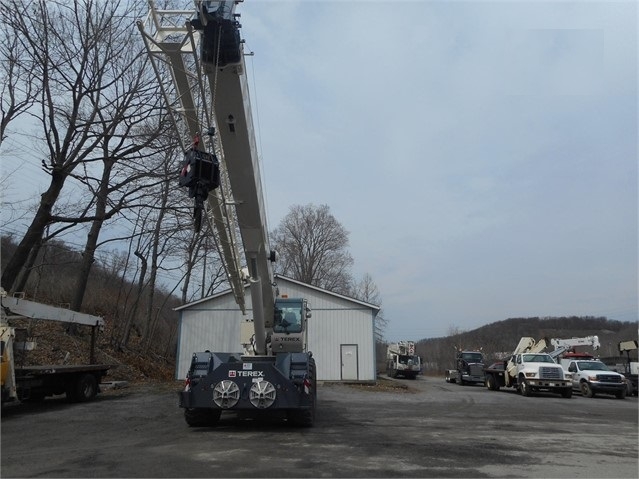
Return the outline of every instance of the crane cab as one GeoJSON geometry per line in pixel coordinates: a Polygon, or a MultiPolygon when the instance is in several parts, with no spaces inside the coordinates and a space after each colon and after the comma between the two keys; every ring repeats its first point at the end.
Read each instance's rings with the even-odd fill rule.
{"type": "Polygon", "coordinates": [[[273,332],[271,336],[271,350],[273,354],[281,352],[302,352],[306,350],[307,336],[307,321],[311,316],[311,311],[306,300],[300,299],[278,298],[275,302],[273,332]]]}

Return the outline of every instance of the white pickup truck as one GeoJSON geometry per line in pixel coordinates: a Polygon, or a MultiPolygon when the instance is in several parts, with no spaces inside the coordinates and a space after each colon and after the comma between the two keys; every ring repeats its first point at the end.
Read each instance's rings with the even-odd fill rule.
{"type": "Polygon", "coordinates": [[[561,364],[572,376],[572,384],[573,388],[580,391],[583,396],[591,398],[599,393],[615,395],[619,400],[626,398],[627,388],[625,378],[622,374],[612,371],[602,362],[589,355],[583,355],[583,357],[565,358],[561,359],[561,364]]]}

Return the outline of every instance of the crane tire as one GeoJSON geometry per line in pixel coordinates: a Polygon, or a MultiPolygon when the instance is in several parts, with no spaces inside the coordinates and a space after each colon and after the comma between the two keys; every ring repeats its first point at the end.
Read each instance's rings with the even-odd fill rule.
{"type": "Polygon", "coordinates": [[[210,427],[214,426],[218,423],[221,416],[221,409],[205,408],[185,408],[184,413],[185,420],[189,427],[210,427]]]}

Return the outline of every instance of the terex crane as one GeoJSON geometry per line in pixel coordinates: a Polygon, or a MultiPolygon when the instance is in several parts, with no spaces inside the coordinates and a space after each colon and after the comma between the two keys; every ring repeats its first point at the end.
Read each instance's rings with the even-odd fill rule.
{"type": "Polygon", "coordinates": [[[195,1],[196,10],[158,10],[150,0],[150,10],[145,20],[137,22],[144,41],[186,156],[180,175],[180,185],[189,188],[189,196],[195,199],[195,230],[200,231],[202,213],[206,210],[235,300],[245,315],[244,284],[249,281],[255,335],[245,343],[244,352],[197,352],[193,354],[185,388],[179,395],[179,404],[190,427],[215,425],[225,409],[249,416],[279,412],[286,413],[287,420],[302,426],[313,426],[316,400],[316,372],[314,359],[306,347],[306,323],[311,311],[305,299],[278,298],[270,263],[276,259],[270,248],[245,66],[243,41],[240,37],[238,16],[235,12],[237,1],[195,1]],[[248,275],[242,265],[242,255],[234,233],[239,229],[248,275]],[[167,69],[173,82],[165,86],[167,69]]]}

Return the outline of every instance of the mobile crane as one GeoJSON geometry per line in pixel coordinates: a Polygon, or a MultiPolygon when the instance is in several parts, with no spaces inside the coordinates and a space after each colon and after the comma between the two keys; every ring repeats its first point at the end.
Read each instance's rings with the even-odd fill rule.
{"type": "Polygon", "coordinates": [[[218,422],[222,411],[230,411],[252,417],[262,414],[283,413],[288,421],[301,426],[312,426],[315,418],[316,390],[316,364],[311,352],[307,351],[306,325],[311,313],[306,300],[279,297],[274,281],[271,263],[276,256],[270,249],[244,56],[244,47],[235,7],[241,0],[227,1],[195,1],[196,10],[157,10],[151,0],[148,16],[137,23],[180,141],[186,155],[180,175],[180,185],[186,187],[195,202],[194,213],[196,231],[200,231],[202,214],[206,211],[220,255],[237,304],[243,313],[247,314],[244,296],[245,286],[249,283],[253,318],[253,336],[244,341],[244,352],[194,352],[185,387],[178,396],[188,426],[212,426],[218,422]],[[235,231],[240,233],[246,268],[241,267],[243,262],[235,231]],[[170,74],[172,85],[163,84],[170,74]],[[186,138],[195,139],[189,144],[186,138]]]}
{"type": "Polygon", "coordinates": [[[402,376],[411,379],[416,379],[417,375],[421,372],[421,361],[419,356],[415,354],[415,345],[413,341],[402,341],[388,344],[387,349],[387,376],[395,378],[402,376]]]}

